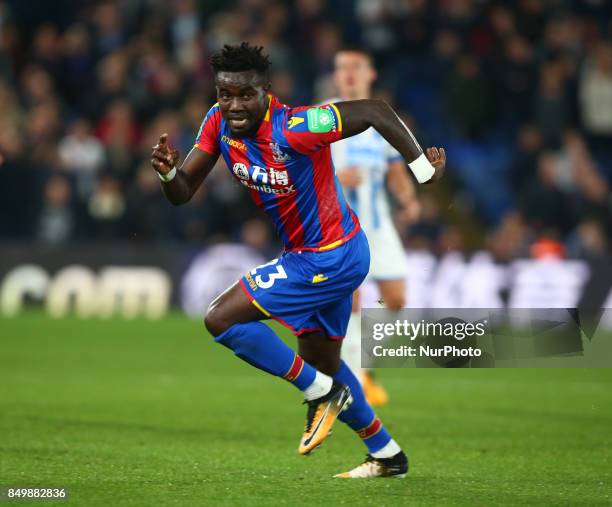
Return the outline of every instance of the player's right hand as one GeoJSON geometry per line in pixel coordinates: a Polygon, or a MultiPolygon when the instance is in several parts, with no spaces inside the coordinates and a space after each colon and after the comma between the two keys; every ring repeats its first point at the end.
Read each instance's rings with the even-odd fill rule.
{"type": "Polygon", "coordinates": [[[152,152],[151,165],[159,174],[166,174],[172,170],[176,165],[180,157],[178,150],[170,148],[167,139],[169,134],[165,133],[160,136],[158,144],[152,147],[152,152]]]}

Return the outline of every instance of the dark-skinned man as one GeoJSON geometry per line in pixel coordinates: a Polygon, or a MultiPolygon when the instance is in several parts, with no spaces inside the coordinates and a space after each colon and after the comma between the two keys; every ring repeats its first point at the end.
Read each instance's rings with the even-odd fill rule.
{"type": "Polygon", "coordinates": [[[369,451],[363,464],[336,476],[344,478],[404,476],[409,468],[406,455],[391,437],[366,401],[359,382],[340,357],[341,344],[346,332],[352,304],[352,294],[367,275],[370,259],[368,243],[356,217],[345,201],[331,161],[329,143],[360,133],[373,126],[404,158],[420,183],[430,182],[442,176],[445,165],[444,149],[431,148],[424,154],[412,134],[384,102],[373,100],[359,100],[321,106],[287,107],[270,94],[269,61],[260,48],[243,43],[238,46],[226,46],[211,57],[218,101],[208,112],[197,135],[195,146],[178,168],[179,153],[168,145],[167,136],[163,134],[153,150],[151,163],[162,181],[162,188],[169,201],[177,205],[188,202],[221,155],[234,176],[250,193],[256,204],[270,216],[285,247],[280,257],[252,270],[214,300],[205,315],[205,326],[215,339],[251,365],[288,381],[302,391],[308,407],[306,425],[297,451],[305,456],[326,440],[336,419],[346,422],[360,437],[369,451]],[[297,355],[261,320],[274,319],[286,326],[299,338],[297,355]]]}

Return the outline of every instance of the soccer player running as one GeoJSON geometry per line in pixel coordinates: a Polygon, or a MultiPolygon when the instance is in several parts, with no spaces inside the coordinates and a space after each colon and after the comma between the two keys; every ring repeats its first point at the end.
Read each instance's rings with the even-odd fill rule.
{"type": "MultiPolygon", "coordinates": [[[[371,263],[368,277],[376,282],[381,299],[389,310],[396,311],[404,307],[405,281],[406,271],[404,250],[392,220],[385,185],[386,184],[405,214],[413,218],[419,209],[414,187],[409,177],[401,155],[372,127],[361,133],[333,144],[331,150],[337,177],[342,185],[351,208],[357,215],[371,245],[371,263]]],[[[337,52],[334,62],[334,81],[339,97],[328,101],[332,102],[370,99],[372,86],[377,76],[371,57],[367,52],[356,48],[348,48],[337,52]]],[[[361,368],[361,338],[359,293],[355,292],[353,300],[353,307],[342,349],[342,358],[360,379],[367,401],[374,406],[380,406],[387,402],[388,396],[383,387],[375,381],[370,371],[361,368]]]]}
{"type": "Polygon", "coordinates": [[[165,133],[153,149],[151,163],[162,181],[162,189],[170,202],[178,206],[189,200],[222,155],[230,171],[272,219],[285,248],[280,257],[252,270],[214,300],[205,315],[205,326],[215,339],[251,365],[290,382],[303,392],[308,407],[306,425],[297,451],[307,455],[324,441],[337,417],[348,425],[362,438],[369,452],[365,462],[348,472],[337,475],[344,478],[406,475],[408,467],[406,455],[391,437],[366,401],[359,382],[340,357],[341,341],[345,335],[351,309],[353,291],[358,288],[368,272],[369,250],[366,236],[345,200],[331,163],[330,144],[373,127],[403,155],[420,182],[428,182],[441,177],[445,164],[444,153],[435,148],[429,149],[426,157],[407,128],[384,102],[373,100],[349,101],[317,107],[286,107],[270,94],[269,61],[260,48],[244,43],[238,46],[226,46],[211,57],[218,100],[204,118],[194,146],[178,169],[179,153],[170,147],[165,133]],[[298,355],[261,320],[275,319],[291,329],[298,338],[298,355]]]}

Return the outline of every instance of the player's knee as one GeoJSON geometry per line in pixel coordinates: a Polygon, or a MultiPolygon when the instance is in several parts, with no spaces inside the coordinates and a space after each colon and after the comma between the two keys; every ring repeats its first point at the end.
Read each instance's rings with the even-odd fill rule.
{"type": "Polygon", "coordinates": [[[204,324],[206,328],[214,337],[218,336],[231,326],[231,324],[226,317],[223,308],[213,303],[208,309],[204,319],[204,324]]]}
{"type": "Polygon", "coordinates": [[[217,322],[214,313],[208,311],[204,317],[204,325],[207,331],[214,337],[218,335],[219,333],[218,323],[217,322]]]}

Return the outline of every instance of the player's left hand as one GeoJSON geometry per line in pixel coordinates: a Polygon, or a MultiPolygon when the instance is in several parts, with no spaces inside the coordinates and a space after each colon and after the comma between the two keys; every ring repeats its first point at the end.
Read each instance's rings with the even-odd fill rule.
{"type": "Polygon", "coordinates": [[[425,150],[426,155],[429,161],[435,169],[435,173],[430,181],[439,180],[443,175],[445,170],[446,160],[446,154],[444,148],[430,147],[425,150]]]}

